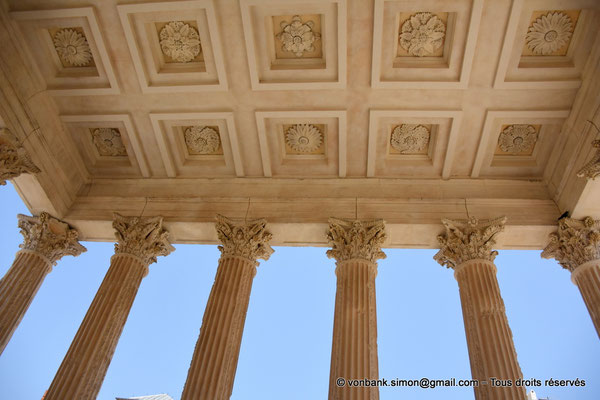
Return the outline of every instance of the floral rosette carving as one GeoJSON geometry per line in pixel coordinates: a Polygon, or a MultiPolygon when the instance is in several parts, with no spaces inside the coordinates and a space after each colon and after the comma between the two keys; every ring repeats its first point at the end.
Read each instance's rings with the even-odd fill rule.
{"type": "Polygon", "coordinates": [[[441,249],[433,258],[440,264],[453,269],[464,262],[475,259],[481,259],[493,262],[498,252],[491,249],[495,246],[497,235],[504,230],[504,226],[506,222],[507,217],[502,217],[490,220],[479,220],[473,217],[468,220],[457,220],[441,219],[447,233],[438,236],[438,241],[441,245],[441,249]]]}
{"type": "Polygon", "coordinates": [[[314,42],[320,39],[321,35],[318,33],[313,31],[315,24],[314,22],[310,20],[303,24],[301,17],[296,14],[289,23],[286,21],[282,21],[280,25],[282,32],[276,35],[276,38],[282,42],[282,51],[291,52],[297,57],[302,57],[305,52],[310,52],[315,50],[314,46],[314,42]]]}
{"type": "Polygon", "coordinates": [[[92,140],[98,151],[101,156],[126,156],[127,152],[122,140],[121,135],[118,129],[110,128],[100,128],[92,130],[92,140]]]}
{"type": "Polygon", "coordinates": [[[355,259],[362,259],[376,264],[378,259],[383,259],[387,257],[381,248],[386,238],[384,220],[370,220],[366,221],[329,218],[329,229],[327,233],[327,237],[332,249],[327,251],[328,258],[334,258],[339,262],[355,259]]]}
{"type": "Polygon", "coordinates": [[[219,149],[220,143],[220,136],[215,130],[209,127],[201,126],[194,126],[186,129],[184,132],[184,138],[187,146],[191,153],[200,154],[210,154],[214,153],[219,149]]]}
{"type": "Polygon", "coordinates": [[[566,14],[559,12],[551,12],[537,19],[530,27],[526,36],[526,42],[529,49],[536,55],[549,55],[563,48],[568,42],[572,35],[573,25],[571,18],[566,14]]]}
{"type": "Polygon", "coordinates": [[[587,217],[582,220],[567,218],[560,219],[558,225],[558,231],[550,234],[550,242],[541,253],[541,257],[549,259],[554,258],[564,268],[572,272],[579,266],[587,262],[600,259],[600,220],[595,220],[591,217],[587,217]]]}
{"type": "Polygon", "coordinates": [[[421,57],[431,55],[442,46],[445,36],[446,26],[439,17],[428,12],[422,12],[414,15],[404,22],[401,28],[400,39],[400,46],[413,56],[421,57]]]}
{"type": "Polygon", "coordinates": [[[136,217],[126,217],[114,212],[112,225],[115,230],[115,235],[117,242],[115,245],[115,254],[130,254],[141,259],[146,266],[157,261],[157,256],[166,256],[176,249],[169,243],[169,233],[163,227],[163,221],[162,217],[150,217],[146,218],[136,217]]]}
{"type": "Polygon", "coordinates": [[[178,62],[186,63],[191,61],[199,55],[201,51],[199,33],[195,28],[181,21],[171,21],[162,28],[159,34],[161,50],[165,55],[178,62]]]}
{"type": "Polygon", "coordinates": [[[430,133],[429,129],[423,125],[407,124],[402,124],[394,129],[391,136],[390,143],[393,148],[401,153],[416,153],[425,149],[429,143],[430,133]]]}
{"type": "Polygon", "coordinates": [[[6,185],[6,181],[15,178],[24,173],[39,173],[40,171],[38,167],[32,162],[25,149],[21,146],[13,135],[6,129],[0,127],[0,186],[6,185]]]}
{"type": "Polygon", "coordinates": [[[597,149],[598,149],[592,159],[587,163],[578,171],[577,176],[582,178],[586,177],[585,178],[593,180],[600,175],[600,140],[594,140],[591,145],[597,149]]]}
{"type": "Polygon", "coordinates": [[[516,154],[525,152],[528,153],[532,151],[537,139],[537,133],[535,127],[525,124],[515,124],[507,127],[502,131],[499,137],[498,143],[501,150],[512,154],[516,154]]]}
{"type": "Polygon", "coordinates": [[[70,66],[85,66],[89,65],[92,59],[92,55],[90,47],[84,35],[73,29],[60,29],[53,37],[53,42],[58,55],[64,63],[70,66]]]}
{"type": "Polygon", "coordinates": [[[268,260],[270,256],[274,251],[270,246],[268,242],[272,239],[272,234],[266,230],[267,222],[265,219],[258,219],[245,222],[237,222],[220,215],[216,216],[217,223],[216,224],[217,235],[222,245],[217,247],[221,252],[222,256],[233,256],[242,257],[256,262],[259,259],[268,260]]]}
{"type": "Polygon", "coordinates": [[[317,150],[321,145],[323,141],[323,133],[316,126],[309,124],[297,124],[288,129],[285,136],[286,144],[295,151],[302,153],[310,153],[317,150]]]}

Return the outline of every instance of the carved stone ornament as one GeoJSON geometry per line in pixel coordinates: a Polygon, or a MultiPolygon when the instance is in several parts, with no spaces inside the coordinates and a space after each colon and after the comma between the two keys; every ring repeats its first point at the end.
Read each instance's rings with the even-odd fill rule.
{"type": "Polygon", "coordinates": [[[165,55],[178,62],[186,63],[191,61],[200,54],[201,49],[199,35],[198,31],[193,27],[181,21],[171,21],[162,28],[159,34],[161,50],[165,55]]]}
{"type": "Polygon", "coordinates": [[[296,57],[302,57],[304,52],[311,52],[315,50],[314,46],[314,42],[320,39],[321,35],[318,33],[313,31],[315,24],[313,21],[308,21],[303,24],[301,17],[296,14],[289,23],[286,21],[282,21],[280,25],[282,31],[275,36],[282,42],[282,50],[288,52],[293,52],[296,57]]]}
{"type": "Polygon", "coordinates": [[[393,148],[401,153],[417,153],[425,149],[429,143],[430,133],[429,129],[423,125],[407,124],[402,124],[394,129],[391,136],[390,143],[393,148]]]}
{"type": "Polygon", "coordinates": [[[385,228],[383,219],[366,221],[329,218],[329,229],[327,233],[327,237],[332,249],[327,251],[328,258],[334,258],[339,262],[355,259],[362,259],[376,264],[378,259],[382,259],[386,258],[385,252],[381,251],[381,247],[386,238],[385,228]]]}
{"type": "Polygon", "coordinates": [[[184,132],[184,139],[190,153],[201,154],[210,154],[214,153],[219,149],[220,143],[220,136],[215,130],[209,127],[201,126],[194,126],[186,129],[184,132]]]}
{"type": "Polygon", "coordinates": [[[24,173],[39,173],[40,171],[30,159],[25,149],[21,146],[13,135],[6,129],[0,127],[0,185],[5,185],[7,180],[15,178],[24,173]]]}
{"type": "Polygon", "coordinates": [[[404,49],[411,55],[419,57],[427,56],[431,55],[442,46],[445,35],[446,27],[442,20],[439,17],[428,12],[422,12],[411,16],[408,20],[404,22],[401,28],[400,39],[400,46],[404,49]]]}
{"type": "Polygon", "coordinates": [[[530,153],[535,145],[537,138],[537,133],[535,127],[525,124],[515,124],[507,127],[500,134],[498,141],[499,146],[501,150],[513,154],[524,153],[530,153]]]}
{"type": "Polygon", "coordinates": [[[550,234],[550,242],[541,253],[541,257],[549,259],[550,258],[555,258],[562,267],[572,272],[579,266],[587,262],[600,259],[600,220],[595,220],[591,217],[587,217],[582,220],[567,218],[560,219],[558,225],[558,231],[554,233],[550,234]]]}
{"type": "Polygon", "coordinates": [[[110,128],[100,128],[92,130],[92,140],[98,151],[101,156],[126,156],[127,152],[122,140],[121,135],[118,129],[110,128]]]}
{"type": "Polygon", "coordinates": [[[89,65],[92,60],[92,55],[90,47],[84,35],[73,29],[62,29],[54,34],[53,41],[57,54],[63,62],[69,66],[81,67],[89,65]]]}
{"type": "Polygon", "coordinates": [[[78,242],[78,232],[67,224],[51,216],[47,212],[43,212],[37,217],[28,216],[20,214],[17,215],[20,231],[24,238],[24,242],[18,246],[22,249],[35,252],[40,254],[47,258],[53,265],[64,256],[68,255],[77,256],[87,249],[78,242]]]}
{"type": "Polygon", "coordinates": [[[274,251],[268,243],[272,238],[272,234],[266,230],[267,221],[264,219],[258,219],[245,222],[237,222],[220,215],[216,215],[216,229],[218,238],[222,245],[217,246],[223,256],[233,256],[242,257],[254,261],[259,259],[268,260],[270,256],[274,251]]]}
{"type": "Polygon", "coordinates": [[[313,152],[319,148],[323,141],[323,134],[319,128],[310,124],[297,124],[288,129],[285,135],[286,144],[295,151],[303,153],[309,153],[313,152]]]}
{"type": "Polygon", "coordinates": [[[169,233],[163,227],[163,217],[126,217],[114,212],[112,225],[115,230],[115,235],[117,242],[115,245],[115,254],[123,253],[133,255],[141,259],[146,266],[157,261],[157,256],[166,256],[176,249],[169,243],[169,233]]]}
{"type": "Polygon", "coordinates": [[[526,42],[529,49],[536,55],[548,55],[557,51],[567,44],[572,34],[574,28],[571,18],[567,15],[561,12],[551,12],[537,19],[529,28],[526,38],[526,42]]]}
{"type": "Polygon", "coordinates": [[[578,171],[577,176],[582,177],[593,180],[600,175],[600,140],[595,140],[592,142],[592,146],[598,149],[592,159],[578,171]]]}
{"type": "Polygon", "coordinates": [[[441,219],[446,230],[446,234],[437,236],[441,247],[440,251],[433,257],[440,265],[444,265],[449,268],[454,268],[467,261],[475,259],[481,259],[493,262],[498,252],[491,249],[496,245],[496,236],[504,230],[504,226],[506,221],[506,217],[502,217],[490,220],[480,220],[473,217],[468,220],[457,220],[441,219]]]}

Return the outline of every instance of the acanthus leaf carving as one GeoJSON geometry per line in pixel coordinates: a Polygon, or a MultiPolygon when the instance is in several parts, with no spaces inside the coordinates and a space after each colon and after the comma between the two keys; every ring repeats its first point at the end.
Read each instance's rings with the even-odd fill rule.
{"type": "Polygon", "coordinates": [[[304,23],[299,15],[295,15],[290,22],[282,21],[280,25],[282,31],[275,36],[282,42],[282,51],[291,52],[297,57],[302,57],[305,52],[310,52],[315,50],[314,46],[314,42],[320,39],[321,35],[313,30],[315,25],[313,21],[308,21],[304,23]]]}
{"type": "Polygon", "coordinates": [[[327,236],[329,243],[332,247],[326,254],[330,258],[334,258],[339,262],[355,259],[363,259],[376,264],[378,259],[383,259],[387,257],[381,248],[386,238],[384,220],[368,220],[364,221],[356,220],[350,220],[335,218],[330,218],[327,236]]]}
{"type": "Polygon", "coordinates": [[[112,128],[97,128],[92,131],[92,140],[98,151],[101,156],[126,156],[127,152],[118,129],[112,128]]]}
{"type": "Polygon", "coordinates": [[[430,136],[430,132],[428,128],[422,125],[410,124],[402,124],[394,129],[390,139],[390,143],[392,147],[401,153],[417,153],[425,149],[429,143],[430,136]]]}
{"type": "Polygon", "coordinates": [[[199,34],[197,30],[192,26],[182,21],[170,21],[161,30],[159,34],[161,50],[165,55],[178,62],[186,63],[192,61],[199,55],[201,50],[199,34]]]}
{"type": "Polygon", "coordinates": [[[31,160],[25,149],[21,146],[13,135],[6,128],[0,128],[0,185],[5,185],[7,180],[15,178],[24,173],[38,173],[41,171],[37,167],[31,160]]]}
{"type": "Polygon", "coordinates": [[[446,26],[439,17],[428,12],[423,12],[414,14],[402,24],[400,36],[400,46],[410,54],[414,56],[420,57],[433,55],[435,51],[441,47],[445,36],[446,26]]]}
{"type": "Polygon", "coordinates": [[[143,261],[146,266],[157,261],[157,256],[166,256],[176,249],[169,243],[169,233],[163,227],[163,217],[126,217],[114,212],[112,225],[115,230],[115,236],[117,240],[115,244],[115,254],[130,254],[137,257],[143,261]]]}
{"type": "Polygon", "coordinates": [[[193,126],[184,130],[184,139],[190,153],[195,154],[210,154],[214,153],[219,149],[220,143],[220,137],[217,131],[212,128],[204,126],[193,126]]]}
{"type": "Polygon", "coordinates": [[[274,251],[268,243],[272,238],[272,234],[266,230],[267,222],[265,219],[257,219],[244,222],[237,222],[218,214],[216,219],[217,221],[215,225],[218,237],[221,244],[218,248],[221,252],[222,256],[235,256],[245,258],[255,262],[259,259],[268,260],[270,256],[274,251]]]}
{"type": "Polygon", "coordinates": [[[439,235],[438,238],[441,248],[434,258],[439,264],[453,269],[464,262],[475,259],[481,259],[493,262],[498,252],[491,249],[495,246],[497,235],[504,230],[504,226],[506,222],[506,217],[501,217],[489,220],[479,220],[476,218],[472,217],[468,220],[457,220],[441,219],[446,231],[445,235],[439,235]]]}
{"type": "Polygon", "coordinates": [[[530,27],[526,36],[526,42],[529,49],[536,55],[549,55],[561,49],[568,43],[574,28],[571,18],[567,15],[561,12],[550,12],[535,20],[530,27]]]}
{"type": "Polygon", "coordinates": [[[555,258],[562,267],[572,272],[579,266],[587,262],[600,259],[600,220],[595,220],[591,217],[587,217],[582,220],[567,217],[559,220],[558,225],[558,231],[550,234],[550,242],[541,253],[541,257],[549,259],[549,258],[555,258]]]}
{"type": "Polygon", "coordinates": [[[53,217],[46,212],[42,212],[39,216],[27,216],[22,214],[18,214],[18,224],[20,231],[24,238],[23,242],[19,247],[24,250],[32,251],[40,254],[47,258],[53,265],[64,256],[68,255],[77,256],[87,249],[78,242],[78,232],[67,224],[53,217]]]}
{"type": "Polygon", "coordinates": [[[534,126],[525,124],[514,124],[506,127],[501,133],[498,140],[499,147],[505,152],[515,154],[526,152],[528,153],[532,151],[537,139],[537,132],[534,126]]]}
{"type": "Polygon", "coordinates": [[[85,36],[81,33],[73,29],[62,29],[54,34],[53,41],[57,54],[63,62],[69,66],[80,67],[88,66],[92,60],[92,55],[90,47],[85,36]]]}
{"type": "Polygon", "coordinates": [[[595,140],[591,143],[593,147],[597,148],[596,153],[588,163],[587,163],[578,171],[577,176],[583,178],[585,178],[593,180],[600,175],[600,140],[595,140]]]}

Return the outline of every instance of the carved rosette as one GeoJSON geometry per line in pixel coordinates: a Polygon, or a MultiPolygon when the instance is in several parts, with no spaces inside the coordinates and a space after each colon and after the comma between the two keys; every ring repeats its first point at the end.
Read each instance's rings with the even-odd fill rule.
{"type": "Polygon", "coordinates": [[[118,129],[110,128],[100,128],[92,130],[92,140],[98,151],[101,156],[126,156],[127,152],[122,140],[121,134],[118,129]]]}
{"type": "Polygon", "coordinates": [[[245,222],[237,222],[220,215],[216,215],[216,227],[217,235],[222,245],[217,247],[221,252],[222,257],[228,256],[241,257],[251,260],[255,262],[259,259],[268,260],[270,256],[274,251],[268,243],[272,238],[272,234],[266,230],[267,221],[264,219],[258,219],[245,222]]]}
{"type": "Polygon", "coordinates": [[[114,212],[113,217],[113,225],[117,242],[115,245],[115,254],[130,254],[137,257],[142,260],[146,266],[157,261],[157,256],[166,256],[176,249],[169,243],[169,233],[163,227],[163,217],[126,217],[114,212]]]}
{"type": "Polygon", "coordinates": [[[81,67],[89,65],[92,60],[92,55],[90,47],[84,35],[73,29],[60,29],[53,37],[53,41],[57,54],[63,62],[69,66],[81,67]]]}
{"type": "Polygon", "coordinates": [[[537,139],[537,131],[532,125],[522,124],[515,124],[507,127],[500,134],[498,141],[499,147],[505,152],[516,154],[525,152],[528,153],[532,151],[537,139]]]}
{"type": "Polygon", "coordinates": [[[0,185],[5,185],[7,180],[15,178],[24,173],[39,173],[40,171],[30,159],[26,151],[17,141],[7,129],[0,128],[0,185]]]}
{"type": "Polygon", "coordinates": [[[578,171],[577,176],[583,178],[585,178],[593,180],[600,175],[600,140],[595,140],[592,142],[592,146],[598,149],[596,153],[588,163],[578,171]]]}
{"type": "Polygon", "coordinates": [[[591,217],[587,217],[582,220],[567,218],[560,219],[558,225],[558,231],[554,233],[550,234],[550,242],[542,252],[541,257],[549,259],[552,258],[556,259],[562,267],[572,272],[579,266],[587,262],[595,260],[600,260],[600,220],[595,220],[591,217]]]}
{"type": "Polygon", "coordinates": [[[171,21],[162,28],[159,34],[161,50],[165,55],[178,62],[186,63],[191,61],[200,54],[201,49],[199,35],[198,31],[193,27],[181,21],[171,21]]]}
{"type": "Polygon", "coordinates": [[[411,16],[408,20],[404,22],[401,28],[400,39],[400,44],[409,54],[419,57],[427,56],[431,55],[442,46],[445,34],[446,26],[440,18],[428,12],[422,12],[411,16]]]}
{"type": "Polygon", "coordinates": [[[453,269],[467,261],[475,259],[481,259],[493,262],[498,252],[492,249],[496,243],[496,236],[504,230],[504,226],[507,218],[503,217],[489,220],[479,220],[473,217],[468,220],[457,220],[441,219],[446,230],[446,234],[437,236],[441,247],[440,251],[433,258],[440,264],[453,269]]]}
{"type": "Polygon", "coordinates": [[[536,55],[549,55],[563,48],[568,42],[572,34],[574,27],[571,18],[567,15],[561,12],[551,12],[537,19],[529,28],[526,38],[526,42],[529,49],[536,55]]]}
{"type": "Polygon", "coordinates": [[[194,126],[187,128],[184,132],[184,137],[186,145],[191,154],[210,154],[214,153],[219,149],[220,143],[220,138],[218,133],[213,128],[202,126],[194,126]]]}
{"type": "Polygon", "coordinates": [[[304,52],[310,52],[315,50],[314,46],[314,42],[320,39],[321,35],[318,33],[313,31],[315,24],[313,21],[308,21],[303,24],[301,17],[296,14],[289,23],[286,21],[282,21],[280,25],[282,32],[276,35],[276,38],[282,42],[282,50],[288,52],[293,52],[296,57],[302,57],[304,52]]]}
{"type": "Polygon", "coordinates": [[[402,124],[394,129],[390,139],[390,143],[393,148],[401,153],[417,153],[424,150],[428,145],[430,137],[430,131],[424,125],[406,124],[402,124]]]}
{"type": "Polygon", "coordinates": [[[288,129],[285,136],[286,144],[295,151],[303,153],[310,153],[316,151],[321,145],[323,141],[323,134],[319,128],[310,124],[297,124],[288,129]]]}
{"type": "Polygon", "coordinates": [[[35,252],[42,255],[55,265],[58,260],[67,255],[77,256],[87,249],[78,242],[78,232],[67,224],[53,217],[46,212],[42,212],[39,216],[35,217],[18,214],[18,226],[24,238],[24,242],[18,246],[22,249],[35,252]]]}
{"type": "Polygon", "coordinates": [[[386,258],[385,253],[380,249],[386,238],[384,222],[382,219],[362,221],[358,220],[350,220],[334,218],[329,218],[329,229],[327,233],[327,237],[332,249],[327,251],[328,258],[334,258],[339,262],[355,259],[362,259],[374,263],[378,260],[386,258]]]}

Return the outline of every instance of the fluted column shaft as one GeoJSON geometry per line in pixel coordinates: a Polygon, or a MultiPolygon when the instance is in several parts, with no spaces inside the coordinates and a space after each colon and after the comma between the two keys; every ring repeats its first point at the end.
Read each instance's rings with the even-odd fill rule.
{"type": "Polygon", "coordinates": [[[579,266],[574,270],[571,277],[573,282],[577,285],[588,310],[599,337],[600,337],[600,259],[593,260],[579,266]]]}
{"type": "Polygon", "coordinates": [[[340,386],[337,382],[338,377],[346,380],[359,379],[378,379],[377,332],[375,282],[377,264],[361,259],[346,260],[338,263],[336,268],[337,282],[333,335],[329,399],[379,399],[378,387],[356,387],[340,386]]]}
{"type": "Polygon", "coordinates": [[[472,377],[480,381],[480,386],[475,388],[475,399],[504,400],[523,400],[526,395],[525,388],[516,386],[515,382],[523,376],[518,361],[511,330],[509,326],[504,306],[496,276],[496,268],[493,262],[480,259],[473,259],[465,262],[455,267],[455,277],[458,282],[468,347],[471,365],[472,377]],[[491,378],[498,379],[498,386],[494,386],[491,378]],[[511,386],[505,386],[509,380],[511,386]],[[485,381],[488,385],[481,385],[485,381]]]}
{"type": "Polygon", "coordinates": [[[76,399],[81,400],[96,399],[136,295],[143,277],[147,274],[148,268],[138,257],[126,254],[116,254],[111,259],[111,265],[74,339],[48,391],[45,400],[53,400],[76,399]]]}
{"type": "Polygon", "coordinates": [[[272,236],[266,229],[267,222],[263,219],[247,221],[234,221],[217,214],[216,231],[222,245],[218,247],[222,254],[213,286],[205,310],[199,337],[195,348],[181,399],[186,400],[228,400],[232,394],[245,321],[249,303],[253,278],[256,273],[259,259],[267,260],[274,251],[268,244],[272,236]]]}
{"type": "Polygon", "coordinates": [[[51,271],[52,267],[50,260],[38,253],[28,250],[22,250],[17,253],[15,260],[12,265],[4,277],[0,281],[0,354],[2,353],[20,322],[40,287],[47,274],[51,271]]]}
{"type": "Polygon", "coordinates": [[[183,393],[182,400],[214,400],[229,399],[232,392],[245,320],[249,302],[253,278],[256,273],[256,262],[242,257],[226,256],[220,258],[216,277],[206,306],[199,338],[197,342],[183,393]]]}

